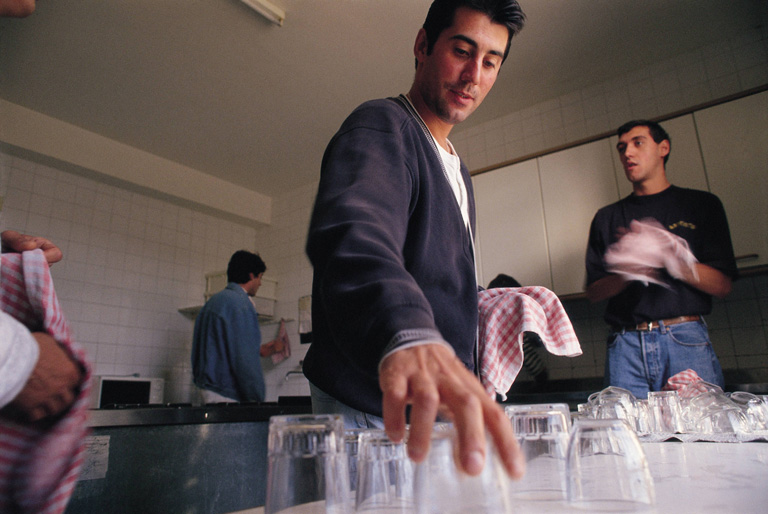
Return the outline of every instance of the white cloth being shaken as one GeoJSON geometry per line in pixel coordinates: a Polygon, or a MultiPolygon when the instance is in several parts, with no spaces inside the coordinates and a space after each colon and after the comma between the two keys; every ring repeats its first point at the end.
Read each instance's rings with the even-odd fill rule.
{"type": "Polygon", "coordinates": [[[651,218],[640,220],[632,220],[628,232],[608,248],[604,257],[606,267],[610,272],[622,275],[631,280],[641,281],[646,285],[653,283],[669,288],[656,270],[665,269],[673,278],[680,279],[689,275],[697,277],[695,265],[698,261],[689,248],[687,241],[666,230],[659,222],[651,218]]]}

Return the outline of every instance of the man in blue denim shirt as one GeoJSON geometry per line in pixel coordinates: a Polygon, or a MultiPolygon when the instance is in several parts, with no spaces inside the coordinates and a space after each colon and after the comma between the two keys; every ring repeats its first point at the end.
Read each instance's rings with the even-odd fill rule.
{"type": "Polygon", "coordinates": [[[262,402],[265,397],[265,385],[260,358],[261,352],[261,337],[257,311],[249,298],[255,295],[260,285],[266,267],[259,255],[243,250],[234,253],[229,262],[227,272],[228,283],[225,289],[213,295],[205,304],[195,320],[192,354],[193,377],[195,385],[202,390],[201,395],[205,403],[232,402],[262,402]]]}
{"type": "Polygon", "coordinates": [[[668,134],[655,122],[637,120],[627,123],[618,129],[618,152],[627,177],[633,186],[633,193],[620,201],[600,209],[592,221],[586,260],[588,297],[593,301],[609,299],[604,319],[613,329],[608,341],[605,377],[606,384],[628,389],[639,398],[646,398],[648,391],[659,391],[671,376],[691,368],[704,380],[722,386],[724,381],[720,365],[711,345],[703,316],[711,312],[713,296],[721,298],[729,294],[737,272],[726,215],[719,199],[709,192],[680,188],[669,183],[664,169],[672,146],[668,134]],[[625,259],[622,266],[606,267],[605,252],[626,241],[634,220],[660,222],[659,233],[669,244],[654,252],[639,247],[637,258],[625,259]],[[653,263],[644,264],[643,258],[653,263]]]}

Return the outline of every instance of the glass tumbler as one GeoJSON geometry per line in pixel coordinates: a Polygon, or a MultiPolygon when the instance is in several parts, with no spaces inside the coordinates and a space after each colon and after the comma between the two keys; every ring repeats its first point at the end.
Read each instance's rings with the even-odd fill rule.
{"type": "Polygon", "coordinates": [[[479,475],[471,476],[459,471],[455,460],[456,444],[456,435],[454,429],[433,430],[430,451],[426,459],[417,465],[415,471],[415,483],[416,513],[424,514],[512,514],[508,490],[509,479],[492,444],[488,444],[484,469],[479,475]]]}
{"type": "Polygon", "coordinates": [[[363,512],[387,514],[409,514],[415,512],[414,493],[414,464],[408,456],[405,442],[396,443],[390,440],[383,430],[369,430],[361,433],[359,437],[357,486],[355,506],[356,512],[363,512]]]}
{"type": "Polygon", "coordinates": [[[510,482],[509,487],[512,498],[534,500],[562,500],[565,496],[565,470],[569,433],[569,417],[562,408],[552,405],[537,405],[540,410],[536,410],[536,405],[508,406],[505,411],[511,422],[516,436],[526,460],[526,472],[522,479],[510,482]]]}
{"type": "Polygon", "coordinates": [[[682,406],[677,391],[652,391],[648,393],[648,405],[650,409],[651,417],[651,430],[656,433],[680,433],[684,431],[684,426],[682,416],[682,406]]]}
{"type": "Polygon", "coordinates": [[[635,432],[625,421],[616,419],[576,420],[571,430],[566,469],[567,477],[567,498],[570,503],[579,508],[596,511],[622,511],[633,510],[654,504],[655,500],[655,489],[645,455],[635,432]]]}
{"type": "Polygon", "coordinates": [[[271,417],[269,426],[267,486],[264,514],[273,514],[285,511],[306,513],[349,514],[351,510],[348,463],[345,445],[343,418],[339,415],[288,415],[271,417]]]}

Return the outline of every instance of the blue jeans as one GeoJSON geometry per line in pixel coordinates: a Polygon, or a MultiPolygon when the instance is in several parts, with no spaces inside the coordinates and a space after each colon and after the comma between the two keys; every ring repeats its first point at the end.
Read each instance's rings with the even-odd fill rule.
{"type": "Polygon", "coordinates": [[[381,417],[363,412],[355,409],[337,400],[315,386],[310,382],[310,390],[311,394],[312,410],[314,414],[342,414],[344,419],[344,429],[369,428],[384,429],[383,419],[381,417]]]}
{"type": "Polygon", "coordinates": [[[666,326],[662,325],[649,331],[624,330],[612,333],[608,340],[605,370],[605,385],[619,386],[630,391],[638,398],[645,399],[649,391],[660,391],[671,376],[687,369],[693,369],[704,381],[724,387],[724,380],[720,364],[710,343],[706,324],[702,320],[666,326]]]}

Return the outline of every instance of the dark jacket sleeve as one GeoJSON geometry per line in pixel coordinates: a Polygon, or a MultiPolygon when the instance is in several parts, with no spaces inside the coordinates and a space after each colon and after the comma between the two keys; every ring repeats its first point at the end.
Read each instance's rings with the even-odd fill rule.
{"type": "MultiPolygon", "coordinates": [[[[419,192],[417,172],[409,157],[419,152],[415,139],[410,138],[411,131],[403,129],[404,120],[393,115],[391,119],[377,119],[374,127],[361,122],[353,115],[332,140],[324,156],[321,179],[308,237],[307,254],[314,266],[313,303],[313,329],[331,331],[328,335],[350,359],[366,368],[377,365],[387,345],[395,335],[405,330],[416,329],[440,337],[434,322],[430,305],[415,279],[406,269],[409,220],[419,192]]],[[[356,115],[366,116],[364,109],[356,115]]]]}

